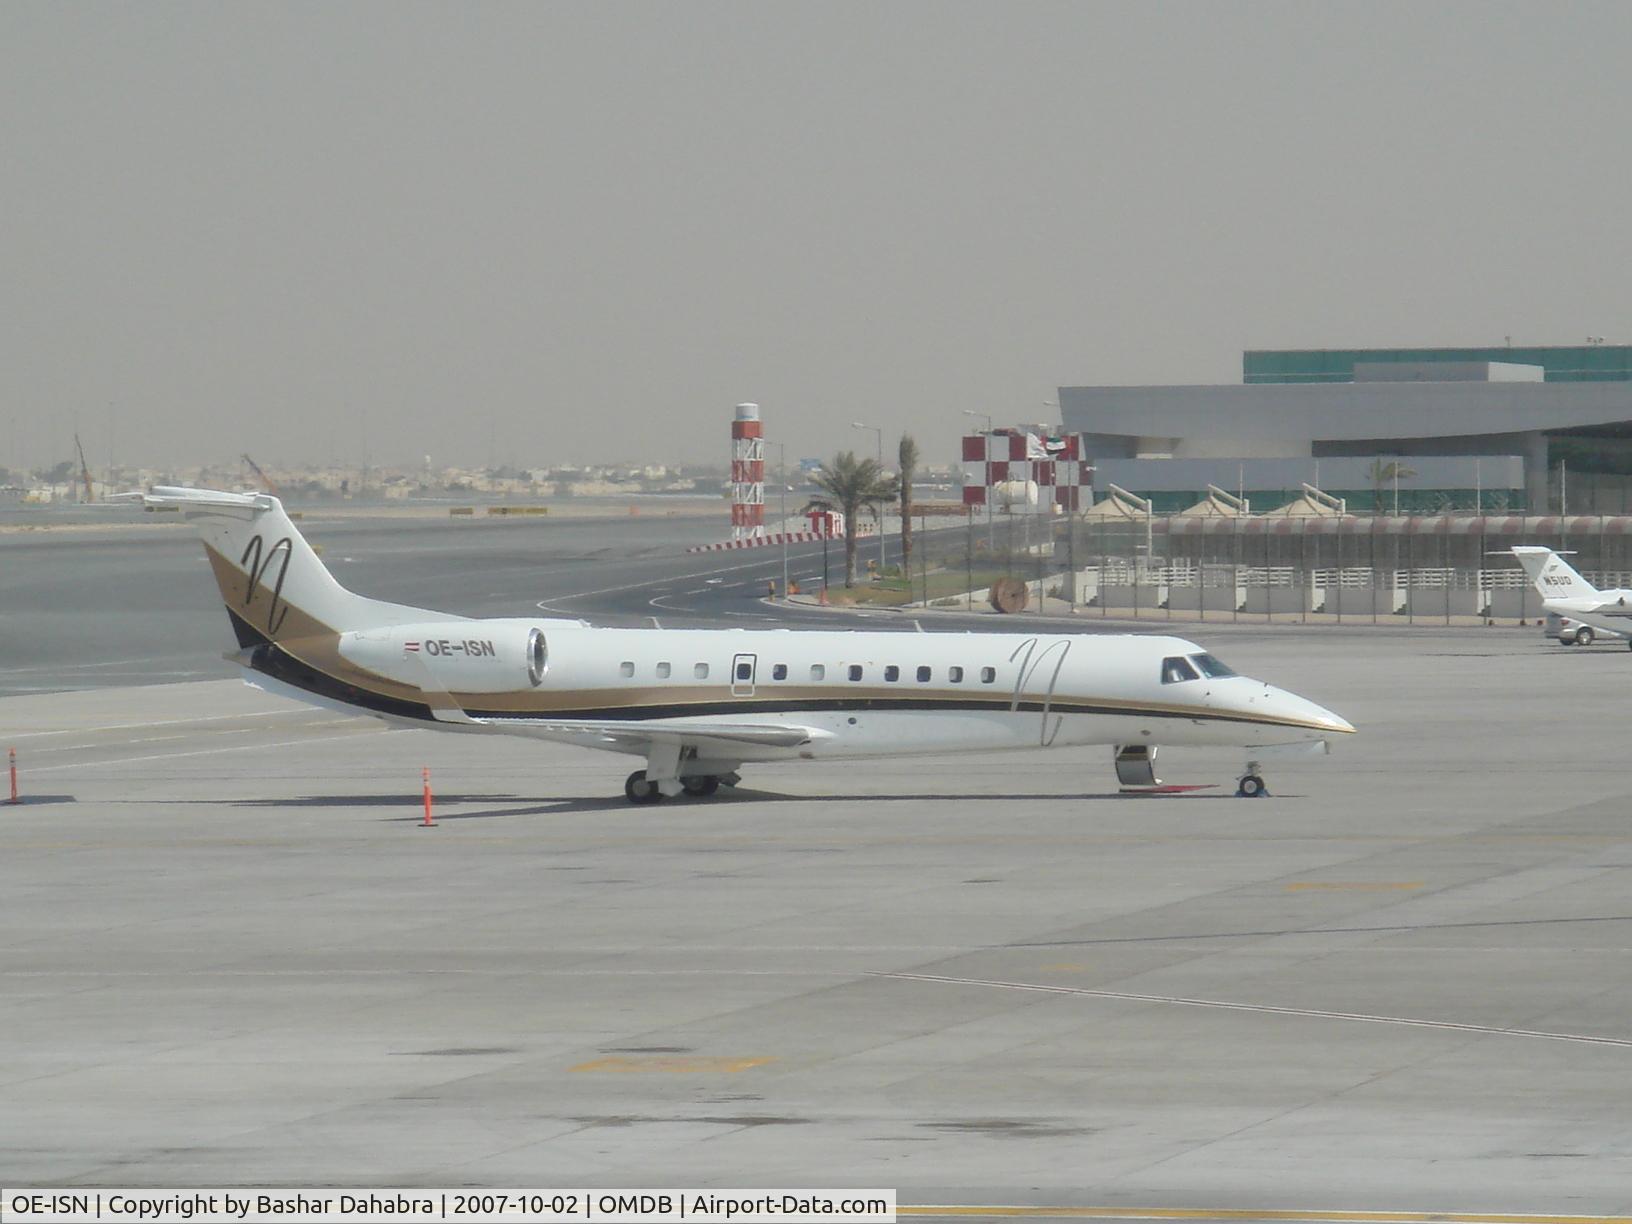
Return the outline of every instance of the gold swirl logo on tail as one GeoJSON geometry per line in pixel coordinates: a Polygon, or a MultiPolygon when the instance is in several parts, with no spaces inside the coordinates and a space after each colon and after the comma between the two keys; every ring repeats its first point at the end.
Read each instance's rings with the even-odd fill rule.
{"type": "Polygon", "coordinates": [[[243,602],[246,616],[254,602],[258,586],[263,586],[266,573],[281,555],[281,562],[266,613],[266,629],[269,636],[275,637],[287,616],[288,606],[282,602],[281,595],[292,555],[292,539],[286,536],[277,541],[269,550],[265,550],[262,536],[258,534],[249,541],[240,560],[240,565],[247,574],[247,585],[243,602]]]}

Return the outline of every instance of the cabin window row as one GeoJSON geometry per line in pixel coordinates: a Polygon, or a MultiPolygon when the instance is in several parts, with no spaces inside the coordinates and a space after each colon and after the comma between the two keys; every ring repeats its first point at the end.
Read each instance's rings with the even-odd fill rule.
{"type": "MultiPolygon", "coordinates": [[[[670,662],[665,661],[655,664],[655,676],[659,679],[669,679],[672,675],[672,667],[670,662]]],[[[626,660],[620,663],[619,671],[621,676],[625,678],[633,678],[637,672],[635,662],[626,660]]],[[[707,679],[710,673],[709,664],[700,662],[693,666],[693,677],[700,680],[707,679]]]]}
{"type": "MultiPolygon", "coordinates": [[[[965,671],[964,667],[954,665],[946,668],[946,680],[950,683],[963,683],[965,679],[965,671]]],[[[884,669],[884,679],[886,683],[899,683],[902,678],[902,668],[896,665],[886,665],[884,669]]],[[[934,678],[934,669],[928,666],[918,666],[914,672],[917,683],[931,683],[934,678]]],[[[984,667],[978,670],[980,683],[994,683],[996,679],[996,669],[992,667],[984,667]]],[[[864,668],[859,665],[851,665],[849,678],[853,681],[858,681],[864,678],[864,668]]]]}
{"type": "MultiPolygon", "coordinates": [[[[947,683],[957,684],[965,682],[965,667],[953,665],[946,669],[947,683]]],[[[935,670],[929,666],[918,666],[914,673],[917,683],[932,683],[935,670]]],[[[772,665],[771,676],[772,681],[786,681],[789,676],[789,666],[783,662],[772,665]]],[[[886,665],[883,679],[888,683],[901,682],[902,670],[898,665],[886,665]]],[[[753,666],[745,662],[737,664],[736,679],[745,682],[753,679],[753,666]]],[[[860,682],[866,677],[864,665],[849,665],[846,673],[849,681],[860,682]]],[[[655,673],[656,679],[670,679],[673,673],[671,662],[656,663],[655,673]]],[[[826,666],[822,664],[811,664],[809,670],[810,681],[822,681],[826,679],[826,666]]],[[[979,682],[985,684],[996,682],[996,668],[988,666],[979,669],[979,682]]],[[[700,680],[708,679],[710,672],[710,664],[699,662],[693,666],[693,677],[700,680]]],[[[622,678],[633,678],[636,673],[636,663],[627,660],[620,663],[619,671],[622,678]]]]}

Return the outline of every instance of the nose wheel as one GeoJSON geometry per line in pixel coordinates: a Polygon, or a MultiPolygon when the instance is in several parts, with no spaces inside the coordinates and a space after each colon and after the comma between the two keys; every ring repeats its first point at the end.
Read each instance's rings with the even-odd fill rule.
{"type": "Polygon", "coordinates": [[[1244,773],[1238,781],[1237,797],[1267,797],[1269,794],[1265,780],[1258,771],[1260,766],[1258,761],[1248,761],[1244,773]]]}

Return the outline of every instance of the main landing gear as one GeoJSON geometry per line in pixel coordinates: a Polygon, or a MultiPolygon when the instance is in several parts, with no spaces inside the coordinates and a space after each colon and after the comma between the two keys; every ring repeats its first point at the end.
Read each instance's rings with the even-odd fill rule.
{"type": "MultiPolygon", "coordinates": [[[[690,776],[679,779],[680,792],[695,798],[707,798],[716,794],[722,784],[734,787],[740,780],[739,774],[733,772],[722,775],[704,775],[690,776]]],[[[646,770],[637,770],[629,775],[625,784],[625,794],[630,802],[639,805],[654,804],[666,797],[657,783],[649,779],[646,770]]]]}
{"type": "Polygon", "coordinates": [[[640,804],[652,804],[660,801],[663,797],[656,784],[648,780],[646,770],[638,770],[631,773],[626,780],[625,787],[626,796],[631,803],[640,804]]]}
{"type": "Polygon", "coordinates": [[[1259,772],[1260,764],[1256,761],[1247,761],[1244,774],[1238,781],[1237,797],[1265,797],[1269,795],[1266,782],[1259,772]]]}

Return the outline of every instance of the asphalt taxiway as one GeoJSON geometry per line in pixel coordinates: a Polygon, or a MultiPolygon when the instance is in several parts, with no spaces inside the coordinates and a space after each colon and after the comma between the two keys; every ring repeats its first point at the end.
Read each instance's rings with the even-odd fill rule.
{"type": "MultiPolygon", "coordinates": [[[[722,538],[718,517],[667,514],[660,505],[641,514],[508,519],[458,518],[427,512],[414,517],[308,509],[299,526],[342,584],[371,597],[467,616],[572,616],[607,624],[691,626],[826,623],[825,614],[806,609],[769,607],[761,602],[768,581],[783,582],[782,550],[687,552],[722,538]]],[[[74,529],[0,534],[0,607],[8,631],[0,637],[0,696],[70,689],[188,681],[233,676],[236,669],[221,657],[235,646],[196,533],[184,523],[143,520],[138,511],[104,510],[105,526],[77,521],[74,529]]],[[[792,546],[789,575],[808,582],[822,574],[822,544],[792,546]]],[[[842,581],[842,544],[828,545],[834,581],[842,581]]],[[[886,555],[894,564],[899,546],[890,539],[886,555]]],[[[876,537],[868,543],[868,556],[877,556],[876,537]]],[[[889,628],[893,613],[876,618],[889,628]]]]}
{"type": "MultiPolygon", "coordinates": [[[[1621,745],[1628,651],[1564,651],[1515,630],[1336,631],[1240,625],[1188,629],[1237,667],[1333,707],[1361,729],[1330,758],[1265,764],[1274,799],[1229,798],[1236,755],[1195,750],[1162,758],[1168,780],[1224,784],[1174,799],[1116,795],[1107,750],[753,769],[717,799],[631,808],[620,795],[625,758],[521,741],[397,730],[268,698],[229,680],[84,688],[44,667],[37,690],[0,699],[0,744],[18,747],[25,803],[0,813],[0,1184],[895,1186],[907,1206],[1164,1212],[1182,1218],[1279,1211],[1609,1216],[1632,1212],[1632,1121],[1624,1105],[1632,1060],[1632,766],[1621,745]],[[418,827],[420,767],[432,767],[438,827],[418,827]]],[[[699,557],[563,561],[566,596],[634,583],[691,581],[699,557]]],[[[394,564],[420,565],[407,541],[394,564]]]]}

